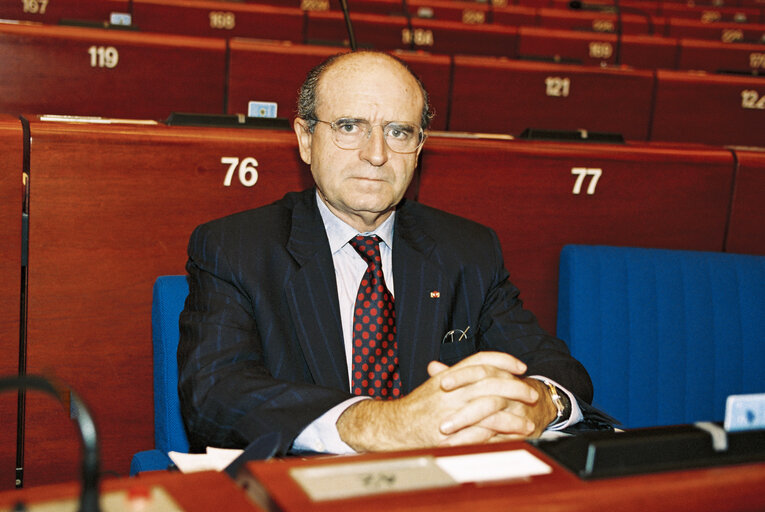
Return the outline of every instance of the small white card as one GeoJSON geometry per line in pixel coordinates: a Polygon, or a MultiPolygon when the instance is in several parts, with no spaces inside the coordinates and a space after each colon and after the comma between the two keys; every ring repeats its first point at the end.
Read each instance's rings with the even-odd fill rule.
{"type": "Polygon", "coordinates": [[[726,411],[724,423],[724,430],[731,432],[749,430],[765,429],[765,393],[758,394],[734,395],[728,396],[726,403],[726,411]]]}
{"type": "Polygon", "coordinates": [[[436,458],[436,464],[449,474],[454,480],[460,483],[506,480],[550,473],[553,469],[528,451],[519,449],[516,450],[481,453],[436,458]]]}
{"type": "Polygon", "coordinates": [[[319,466],[289,469],[289,473],[313,501],[318,501],[356,497],[376,494],[453,486],[458,484],[435,464],[432,456],[421,456],[373,461],[326,464],[319,466]]]}
{"type": "Polygon", "coordinates": [[[248,117],[267,118],[277,118],[277,103],[273,102],[253,101],[248,101],[248,117]]]}

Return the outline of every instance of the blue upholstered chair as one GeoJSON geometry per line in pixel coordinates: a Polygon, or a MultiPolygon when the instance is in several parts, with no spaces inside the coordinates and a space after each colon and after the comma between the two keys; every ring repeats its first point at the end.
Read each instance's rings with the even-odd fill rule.
{"type": "Polygon", "coordinates": [[[134,475],[141,471],[165,469],[172,463],[167,454],[170,451],[188,452],[189,446],[181,415],[178,393],[178,374],[176,353],[179,340],[179,316],[188,293],[188,285],[185,276],[160,276],[155,283],[153,291],[152,314],[154,416],[155,449],[136,453],[131,462],[130,474],[134,475]]]}
{"type": "Polygon", "coordinates": [[[571,245],[563,248],[560,261],[559,298],[557,335],[567,341],[572,352],[588,369],[595,385],[594,405],[613,415],[629,428],[637,427],[724,420],[725,398],[731,394],[765,392],[765,256],[703,252],[571,245]]]}

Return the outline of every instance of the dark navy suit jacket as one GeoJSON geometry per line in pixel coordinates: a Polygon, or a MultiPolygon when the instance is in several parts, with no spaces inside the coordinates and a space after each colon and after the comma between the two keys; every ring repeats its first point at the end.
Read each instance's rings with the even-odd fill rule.
{"type": "MultiPolygon", "coordinates": [[[[316,203],[315,189],[289,194],[273,204],[213,221],[197,228],[190,238],[188,264],[190,294],[180,320],[181,336],[178,354],[180,403],[193,451],[207,446],[242,447],[265,437],[280,434],[279,452],[286,453],[295,437],[310,423],[333,406],[351,397],[333,264],[328,241],[316,203]]],[[[484,226],[414,202],[404,201],[397,209],[394,229],[393,268],[400,370],[403,392],[408,393],[427,379],[427,363],[436,359],[450,365],[479,350],[495,350],[512,354],[528,364],[528,375],[541,375],[553,379],[587,402],[592,400],[592,386],[586,370],[570,355],[565,343],[541,330],[533,315],[522,308],[517,289],[509,282],[496,233],[484,226]],[[468,337],[460,342],[441,344],[446,331],[469,327],[468,337]]]]}

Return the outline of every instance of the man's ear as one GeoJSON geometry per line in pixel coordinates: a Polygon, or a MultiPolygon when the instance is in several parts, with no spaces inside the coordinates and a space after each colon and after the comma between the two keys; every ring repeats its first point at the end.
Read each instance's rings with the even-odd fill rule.
{"type": "Polygon", "coordinates": [[[301,159],[307,164],[311,165],[311,152],[312,134],[306,121],[301,118],[295,118],[293,124],[293,128],[297,137],[301,159]]]}

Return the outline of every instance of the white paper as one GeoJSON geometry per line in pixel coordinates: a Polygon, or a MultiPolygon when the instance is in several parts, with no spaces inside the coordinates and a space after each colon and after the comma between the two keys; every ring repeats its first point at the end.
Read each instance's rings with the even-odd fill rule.
{"type": "Polygon", "coordinates": [[[167,454],[182,473],[189,473],[201,471],[222,471],[244,452],[240,449],[227,449],[207,447],[205,454],[194,454],[171,451],[167,454]]]}
{"type": "Polygon", "coordinates": [[[519,449],[507,451],[480,453],[456,456],[436,457],[436,464],[459,483],[492,481],[519,478],[550,473],[552,468],[526,450],[519,449]]]}

